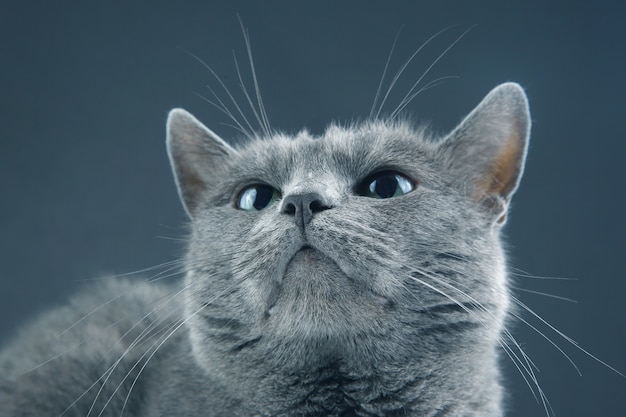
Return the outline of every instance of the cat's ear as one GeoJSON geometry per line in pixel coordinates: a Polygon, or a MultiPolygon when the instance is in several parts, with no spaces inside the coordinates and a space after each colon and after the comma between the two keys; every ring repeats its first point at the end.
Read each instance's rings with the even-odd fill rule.
{"type": "Polygon", "coordinates": [[[521,87],[515,83],[504,83],[492,90],[482,101],[449,135],[442,144],[446,157],[448,167],[470,184],[469,190],[474,199],[495,210],[502,222],[511,197],[517,188],[522,174],[527,151],[530,129],[530,117],[526,95],[521,87]]]}
{"type": "Polygon", "coordinates": [[[172,109],[169,114],[167,122],[167,137],[166,141],[168,153],[180,197],[188,214],[192,217],[200,201],[202,195],[209,186],[218,169],[229,157],[237,152],[212,131],[207,128],[191,114],[182,109],[172,109]]]}

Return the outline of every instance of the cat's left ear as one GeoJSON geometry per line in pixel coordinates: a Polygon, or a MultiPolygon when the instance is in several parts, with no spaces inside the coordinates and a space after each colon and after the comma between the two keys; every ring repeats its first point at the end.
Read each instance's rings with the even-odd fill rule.
{"type": "Polygon", "coordinates": [[[442,143],[447,166],[470,184],[469,190],[473,198],[493,210],[501,222],[503,222],[508,204],[520,181],[526,156],[530,131],[530,117],[527,98],[522,88],[517,83],[504,83],[492,90],[482,101],[449,135],[442,143]]]}

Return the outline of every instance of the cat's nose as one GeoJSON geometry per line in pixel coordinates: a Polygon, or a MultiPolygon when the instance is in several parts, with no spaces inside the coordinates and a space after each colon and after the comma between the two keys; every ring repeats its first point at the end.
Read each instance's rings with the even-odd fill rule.
{"type": "Polygon", "coordinates": [[[315,214],[321,211],[326,210],[331,208],[330,204],[319,194],[315,192],[310,192],[306,193],[302,193],[292,194],[285,197],[282,202],[282,213],[294,216],[294,220],[296,224],[302,232],[311,220],[315,214]]]}

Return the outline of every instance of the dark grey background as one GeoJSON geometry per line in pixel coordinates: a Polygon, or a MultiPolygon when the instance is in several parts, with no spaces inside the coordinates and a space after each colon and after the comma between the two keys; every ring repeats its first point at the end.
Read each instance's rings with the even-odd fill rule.
{"type": "MultiPolygon", "coordinates": [[[[273,127],[292,132],[304,126],[319,133],[330,120],[349,121],[367,116],[393,38],[404,24],[391,65],[394,70],[433,33],[454,24],[421,53],[403,77],[387,111],[445,48],[467,28],[476,25],[434,68],[426,80],[448,75],[460,76],[420,95],[407,110],[419,120],[429,121],[442,132],[453,127],[490,89],[502,81],[515,80],[527,88],[534,122],[527,170],[507,227],[512,265],[534,275],[576,278],[573,282],[519,278],[516,286],[577,299],[577,304],[519,291],[518,296],[545,318],[603,360],[625,372],[625,215],[626,15],[623,2],[508,2],[428,1],[204,2],[177,4],[171,1],[95,2],[2,1],[0,8],[0,233],[0,340],[9,336],[20,323],[37,312],[61,302],[75,288],[104,273],[124,273],[172,260],[180,256],[185,219],[172,181],[164,147],[164,125],[167,109],[183,105],[224,138],[235,136],[225,117],[193,93],[208,95],[207,84],[218,87],[208,71],[181,49],[189,50],[210,64],[234,92],[239,92],[231,50],[244,62],[244,46],[236,14],[240,14],[250,32],[258,76],[273,127]]],[[[582,378],[547,341],[522,324],[515,324],[515,334],[540,369],[540,381],[558,416],[618,416],[626,410],[626,380],[580,352],[542,325],[537,326],[568,352],[583,371],[582,378]]],[[[512,394],[509,416],[542,415],[542,411],[513,367],[508,364],[506,383],[512,394]]]]}

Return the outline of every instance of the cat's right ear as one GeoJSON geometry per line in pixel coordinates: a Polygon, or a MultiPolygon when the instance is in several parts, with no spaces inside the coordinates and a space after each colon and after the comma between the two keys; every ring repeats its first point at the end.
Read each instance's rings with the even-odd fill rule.
{"type": "Polygon", "coordinates": [[[192,115],[183,109],[174,109],[169,112],[167,123],[167,137],[166,141],[168,154],[181,200],[188,215],[192,218],[200,202],[203,194],[208,188],[212,178],[222,163],[232,155],[236,153],[235,149],[230,146],[217,135],[206,127],[192,115]]]}

